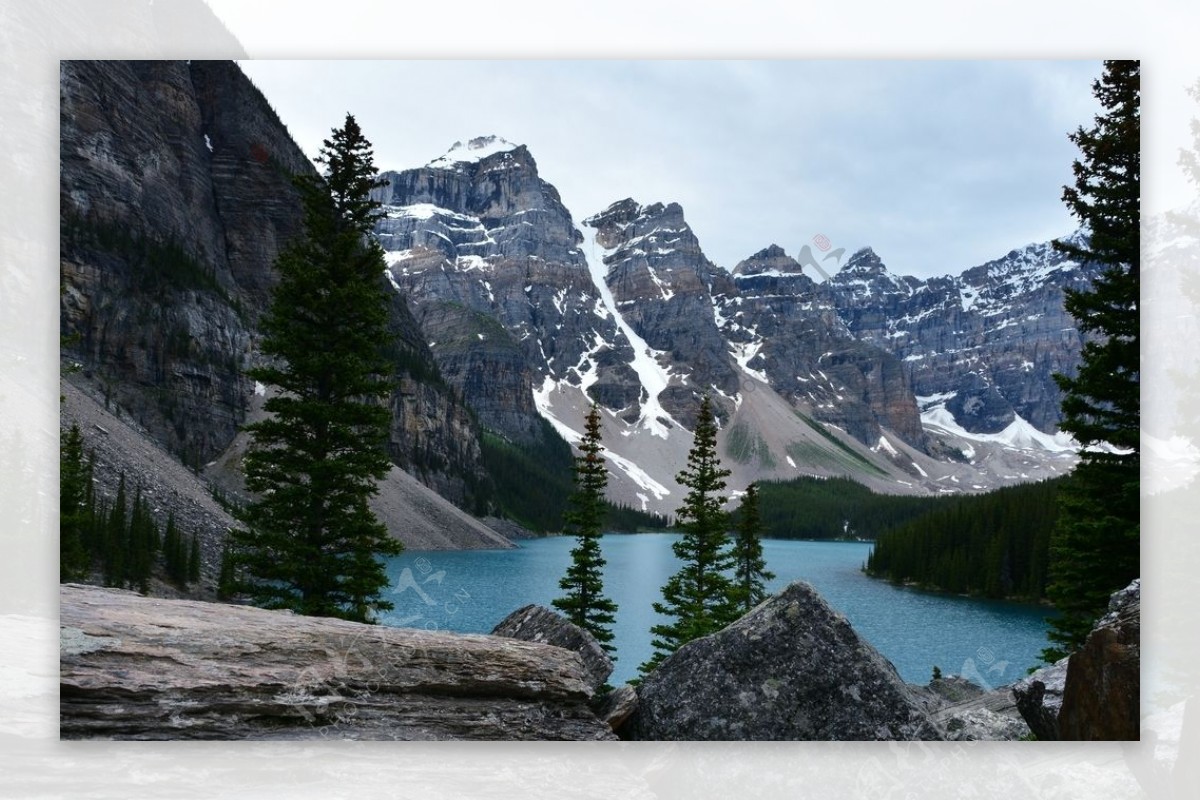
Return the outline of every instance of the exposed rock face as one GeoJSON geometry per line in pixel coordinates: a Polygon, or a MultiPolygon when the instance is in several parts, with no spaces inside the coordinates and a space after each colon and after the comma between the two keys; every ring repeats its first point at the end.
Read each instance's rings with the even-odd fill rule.
{"type": "MultiPolygon", "coordinates": [[[[64,61],[61,70],[60,200],[62,208],[62,333],[69,337],[64,349],[104,391],[106,398],[128,409],[166,447],[194,464],[219,452],[234,436],[249,387],[240,372],[252,347],[251,315],[234,305],[242,299],[235,276],[260,269],[255,253],[237,253],[238,267],[232,265],[220,203],[230,199],[230,180],[214,181],[218,147],[205,127],[206,113],[193,83],[191,67],[183,62],[64,61]]],[[[262,242],[287,239],[298,231],[301,217],[283,170],[312,170],[294,144],[271,151],[266,144],[277,125],[260,95],[258,107],[242,103],[237,129],[222,130],[220,173],[226,177],[243,174],[265,204],[253,223],[262,227],[262,242]],[[254,142],[265,156],[260,162],[249,154],[254,142]]],[[[225,93],[213,92],[204,99],[221,104],[225,93]]],[[[250,201],[255,191],[248,189],[241,197],[250,201]]]]}
{"type": "Polygon", "coordinates": [[[861,442],[871,445],[878,443],[883,425],[920,450],[925,440],[912,390],[899,359],[885,350],[859,341],[839,316],[833,299],[801,271],[801,265],[774,245],[739,263],[735,269],[736,291],[718,298],[718,310],[725,334],[747,368],[761,371],[774,389],[797,406],[811,408],[814,418],[842,427],[861,442]]]}
{"type": "Polygon", "coordinates": [[[961,390],[966,396],[959,402],[976,408],[958,421],[968,431],[992,433],[1005,427],[1016,413],[1041,431],[1052,432],[1059,422],[1061,395],[1052,377],[1055,372],[1071,374],[1078,365],[1081,342],[1075,322],[1063,308],[1063,289],[1087,287],[1099,268],[1075,263],[1052,249],[1049,242],[1029,245],[957,275],[922,280],[891,274],[878,256],[868,248],[855,253],[827,286],[841,316],[855,337],[889,351],[902,360],[916,395],[927,397],[961,390]]]}
{"type": "Polygon", "coordinates": [[[1011,691],[1016,702],[1017,708],[1032,732],[1040,740],[1060,740],[1058,722],[1066,679],[1068,658],[1064,658],[1053,665],[1039,670],[1022,680],[1014,684],[1011,691]]]}
{"type": "Polygon", "coordinates": [[[649,675],[638,688],[639,706],[627,725],[632,739],[697,740],[893,740],[942,739],[942,735],[925,712],[920,699],[902,681],[892,665],[871,646],[860,639],[843,616],[831,609],[809,584],[798,580],[721,632],[687,643],[649,675]]]}
{"type": "Polygon", "coordinates": [[[389,184],[375,193],[388,215],[376,227],[387,254],[393,286],[411,302],[444,377],[472,403],[484,425],[517,442],[540,442],[544,431],[533,403],[533,390],[547,378],[580,381],[583,373],[595,373],[591,389],[609,403],[637,404],[638,388],[628,364],[632,356],[603,307],[579,246],[581,237],[553,186],[541,179],[529,150],[491,136],[457,144],[450,152],[422,168],[383,174],[389,184]],[[611,351],[625,349],[621,359],[606,358],[611,351]]]}
{"type": "MultiPolygon", "coordinates": [[[[66,61],[61,70],[62,331],[65,357],[82,364],[84,377],[111,406],[124,408],[151,438],[193,468],[225,451],[244,420],[253,388],[243,371],[257,360],[258,323],[277,278],[272,265],[281,249],[302,230],[302,210],[290,177],[316,172],[261,94],[232,62],[66,61]]],[[[398,384],[392,403],[394,415],[391,448],[393,459],[451,498],[466,503],[482,478],[476,425],[449,388],[438,384],[424,337],[401,297],[391,306],[398,384]]]]}
{"type": "MultiPolygon", "coordinates": [[[[662,362],[672,372],[688,376],[689,385],[669,385],[659,398],[666,412],[689,429],[694,427],[700,391],[714,389],[730,397],[738,391],[740,378],[730,358],[728,344],[715,322],[712,296],[733,289],[728,273],[707,260],[678,203],[641,205],[627,198],[582,221],[595,231],[595,244],[604,249],[602,260],[606,270],[605,281],[626,321],[650,348],[663,354],[662,362]]],[[[717,395],[714,400],[729,412],[733,407],[717,395]]]]}
{"type": "Polygon", "coordinates": [[[628,683],[616,688],[601,698],[595,706],[597,715],[607,723],[613,731],[618,733],[636,709],[638,698],[635,688],[628,683]]]}
{"type": "Polygon", "coordinates": [[[1107,614],[1097,622],[1081,649],[1069,657],[1058,723],[1059,740],[1138,740],[1140,733],[1140,579],[1112,596],[1107,614]]]}
{"type": "Polygon", "coordinates": [[[580,656],[590,687],[594,690],[604,684],[614,668],[612,660],[593,636],[554,611],[539,605],[528,605],[513,612],[498,624],[492,631],[493,635],[552,645],[573,651],[580,656]]]}
{"type": "Polygon", "coordinates": [[[66,739],[383,739],[580,740],[615,739],[609,727],[588,709],[590,691],[577,656],[561,648],[504,638],[387,628],[223,604],[142,598],[130,592],[64,584],[61,590],[61,736],[66,739]]]}

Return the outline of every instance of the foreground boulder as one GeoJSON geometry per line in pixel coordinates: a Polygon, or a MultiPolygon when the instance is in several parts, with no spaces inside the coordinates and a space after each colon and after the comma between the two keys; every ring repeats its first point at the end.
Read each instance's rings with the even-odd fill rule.
{"type": "Polygon", "coordinates": [[[636,740],[899,740],[944,739],[911,689],[901,679],[892,664],[855,633],[845,617],[831,609],[808,583],[797,581],[719,633],[688,642],[650,674],[638,688],[638,707],[621,733],[636,740]]]}
{"type": "Polygon", "coordinates": [[[1108,613],[1097,622],[1081,649],[1069,657],[1058,723],[1059,740],[1139,740],[1140,731],[1140,580],[1135,580],[1132,584],[1111,596],[1108,613]]]}
{"type": "Polygon", "coordinates": [[[1059,740],[1058,720],[1062,702],[1067,673],[1068,658],[1064,657],[1053,665],[1040,669],[1014,684],[1011,691],[1018,710],[1038,740],[1059,740]]]}
{"type": "Polygon", "coordinates": [[[615,739],[608,725],[589,710],[590,688],[577,655],[563,649],[505,638],[388,628],[225,604],[146,598],[130,592],[77,585],[61,586],[60,734],[63,738],[174,739],[449,739],[578,740],[615,739]]]}
{"type": "Polygon", "coordinates": [[[593,707],[600,718],[606,721],[612,730],[620,735],[622,727],[636,709],[638,701],[637,691],[629,683],[616,688],[597,700],[593,707]]]}
{"type": "Polygon", "coordinates": [[[492,635],[552,645],[574,651],[582,660],[587,680],[593,691],[603,685],[614,669],[614,663],[591,633],[577,626],[559,614],[543,606],[537,605],[527,605],[510,614],[493,629],[492,635]]]}
{"type": "Polygon", "coordinates": [[[1029,736],[1030,730],[1017,709],[1009,686],[988,690],[962,677],[949,676],[929,682],[927,688],[921,688],[933,702],[927,706],[933,721],[944,731],[947,741],[978,741],[1017,740],[1029,736]]]}

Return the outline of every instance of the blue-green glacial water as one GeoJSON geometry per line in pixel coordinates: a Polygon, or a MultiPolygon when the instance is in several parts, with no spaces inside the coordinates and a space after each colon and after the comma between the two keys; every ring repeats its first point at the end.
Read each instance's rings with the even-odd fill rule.
{"type": "MultiPolygon", "coordinates": [[[[767,568],[777,574],[769,589],[776,592],[797,578],[811,582],[832,607],[845,614],[857,632],[893,663],[906,682],[926,684],[935,665],[945,673],[961,674],[985,686],[995,687],[1022,678],[1045,644],[1047,609],[1032,605],[989,601],[923,592],[868,578],[860,571],[873,545],[854,542],[764,540],[767,568]]],[[[397,607],[381,620],[388,625],[486,634],[509,613],[530,602],[548,605],[559,593],[558,582],[570,560],[571,537],[522,541],[518,549],[499,551],[407,552],[388,561],[391,589],[387,596],[397,607]]],[[[670,546],[677,534],[613,535],[602,537],[606,592],[619,606],[614,631],[618,662],[609,683],[617,685],[637,675],[637,666],[651,656],[649,628],[661,620],[650,605],[660,598],[660,588],[679,565],[670,546]]]]}

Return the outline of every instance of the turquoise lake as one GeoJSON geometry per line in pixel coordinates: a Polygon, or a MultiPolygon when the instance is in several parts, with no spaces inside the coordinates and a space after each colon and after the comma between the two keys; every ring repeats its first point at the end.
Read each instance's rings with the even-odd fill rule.
{"type": "MultiPolygon", "coordinates": [[[[1047,609],[1033,605],[988,601],[917,591],[867,577],[860,570],[872,547],[872,543],[777,540],[763,541],[767,567],[777,575],[768,588],[775,592],[797,578],[811,582],[831,606],[846,615],[857,632],[893,663],[906,682],[926,684],[935,665],[947,674],[963,675],[989,688],[1010,683],[1024,676],[1027,668],[1039,664],[1038,654],[1045,645],[1047,609]]],[[[511,611],[530,603],[548,605],[559,594],[558,581],[569,562],[574,538],[555,537],[521,542],[516,550],[407,552],[388,561],[391,588],[385,595],[397,608],[381,617],[386,625],[486,634],[511,611]]],[[[614,629],[617,661],[610,683],[616,685],[636,676],[638,665],[651,656],[649,628],[662,619],[651,609],[667,579],[679,566],[670,546],[677,534],[611,535],[602,538],[606,592],[619,606],[614,629]]]]}

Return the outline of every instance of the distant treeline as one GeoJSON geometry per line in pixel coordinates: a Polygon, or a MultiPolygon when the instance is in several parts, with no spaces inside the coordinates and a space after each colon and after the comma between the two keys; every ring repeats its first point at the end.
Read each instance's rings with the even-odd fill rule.
{"type": "MultiPolygon", "coordinates": [[[[547,421],[542,420],[543,434],[541,445],[518,445],[492,432],[485,432],[482,441],[483,462],[493,482],[492,501],[500,514],[538,533],[560,531],[567,500],[573,489],[572,473],[574,456],[570,445],[562,439],[547,421]]],[[[665,530],[670,523],[666,518],[629,507],[610,504],[605,530],[627,532],[643,530],[665,530]]]]}
{"type": "Polygon", "coordinates": [[[95,575],[104,586],[136,589],[145,593],[156,570],[161,570],[165,578],[181,588],[200,580],[200,546],[196,536],[186,536],[178,529],[172,514],[163,530],[156,524],[140,487],[135,487],[131,500],[127,491],[124,473],[120,474],[118,491],[111,504],[97,497],[94,490],[92,458],[84,456],[79,428],[74,425],[63,437],[60,462],[60,572],[62,581],[87,580],[95,575]]]}
{"type": "Polygon", "coordinates": [[[783,539],[823,539],[852,538],[875,539],[886,531],[933,509],[939,499],[927,496],[903,496],[877,494],[851,479],[803,477],[783,482],[763,482],[759,484],[760,505],[765,537],[783,539]]]}
{"type": "Polygon", "coordinates": [[[1032,484],[1018,485],[979,495],[935,499],[936,508],[881,535],[865,567],[867,574],[899,582],[910,582],[926,588],[998,598],[1037,600],[1045,598],[1050,537],[1058,512],[1057,494],[1067,479],[1063,478],[1032,484]]]}

